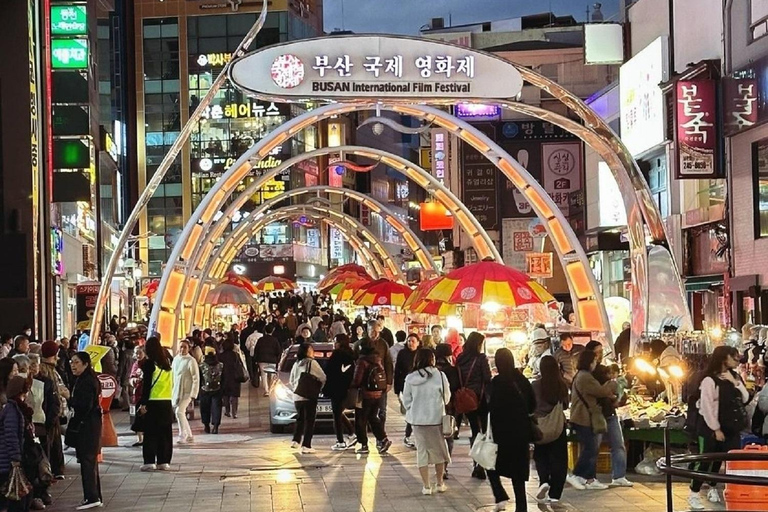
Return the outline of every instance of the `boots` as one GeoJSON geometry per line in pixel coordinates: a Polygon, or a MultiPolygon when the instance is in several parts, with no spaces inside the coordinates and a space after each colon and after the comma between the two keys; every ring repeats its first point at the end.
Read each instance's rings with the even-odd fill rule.
{"type": "Polygon", "coordinates": [[[212,428],[212,434],[218,434],[219,432],[219,427],[218,425],[214,425],[212,428]]]}
{"type": "Polygon", "coordinates": [[[211,429],[209,424],[204,424],[204,432],[207,434],[211,433],[211,429]]]}

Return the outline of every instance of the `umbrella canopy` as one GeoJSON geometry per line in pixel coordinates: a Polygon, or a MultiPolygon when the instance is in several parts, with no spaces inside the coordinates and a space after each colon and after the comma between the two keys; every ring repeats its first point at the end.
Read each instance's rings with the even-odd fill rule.
{"type": "Polygon", "coordinates": [[[151,300],[153,299],[155,295],[160,284],[160,279],[153,279],[144,286],[141,290],[138,295],[141,296],[146,297],[151,300]]]}
{"type": "Polygon", "coordinates": [[[225,276],[225,278],[222,282],[222,284],[230,284],[244,289],[250,293],[254,294],[258,293],[252,282],[248,279],[233,272],[228,272],[225,276]]]}
{"type": "Polygon", "coordinates": [[[404,305],[404,309],[411,311],[424,300],[425,295],[437,285],[443,277],[437,277],[429,280],[421,281],[414,290],[404,305]]]}
{"type": "Polygon", "coordinates": [[[208,292],[206,296],[205,302],[213,305],[226,304],[254,304],[254,300],[251,294],[243,288],[230,284],[219,284],[208,292]]]}
{"type": "Polygon", "coordinates": [[[353,282],[364,279],[370,282],[372,279],[368,275],[363,276],[354,272],[343,272],[328,275],[315,286],[323,293],[332,293],[333,289],[338,285],[353,282]]]}
{"type": "Polygon", "coordinates": [[[336,298],[336,301],[347,301],[352,299],[352,298],[360,288],[370,283],[372,281],[365,279],[358,279],[358,280],[341,283],[333,287],[330,293],[335,294],[336,298]]]}
{"type": "Polygon", "coordinates": [[[358,264],[352,263],[348,263],[350,264],[346,264],[339,266],[335,267],[329,271],[333,273],[338,272],[353,272],[361,275],[370,277],[366,269],[362,266],[358,264]]]}
{"type": "Polygon", "coordinates": [[[413,290],[407,286],[385,279],[380,279],[371,282],[361,287],[352,297],[352,302],[360,306],[382,306],[386,305],[395,306],[402,306],[411,294],[413,290]]]}
{"type": "Polygon", "coordinates": [[[422,300],[435,300],[453,304],[473,304],[499,307],[515,307],[525,304],[547,303],[555,299],[543,286],[532,280],[526,274],[501,264],[491,261],[482,261],[453,271],[445,276],[430,290],[422,296],[422,300]]]}
{"type": "Polygon", "coordinates": [[[296,289],[297,287],[296,283],[288,279],[275,276],[269,276],[260,280],[255,284],[255,288],[258,293],[262,292],[283,291],[296,289]]]}
{"type": "Polygon", "coordinates": [[[426,314],[440,316],[456,315],[457,304],[450,304],[439,301],[422,301],[413,305],[413,306],[410,310],[414,313],[426,314]]]}

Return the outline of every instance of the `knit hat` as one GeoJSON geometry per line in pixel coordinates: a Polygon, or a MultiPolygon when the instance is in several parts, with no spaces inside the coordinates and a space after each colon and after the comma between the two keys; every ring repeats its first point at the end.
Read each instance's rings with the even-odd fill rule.
{"type": "Polygon", "coordinates": [[[44,358],[48,358],[53,357],[57,355],[59,351],[59,345],[54,341],[47,341],[42,344],[41,355],[44,358]]]}
{"type": "Polygon", "coordinates": [[[25,392],[29,392],[29,385],[27,379],[19,376],[13,376],[8,382],[6,389],[6,394],[7,398],[14,398],[25,392]]]}

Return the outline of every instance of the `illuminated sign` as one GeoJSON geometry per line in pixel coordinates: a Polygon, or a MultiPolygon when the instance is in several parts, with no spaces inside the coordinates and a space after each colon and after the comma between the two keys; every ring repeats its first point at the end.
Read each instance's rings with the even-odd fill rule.
{"type": "Polygon", "coordinates": [[[290,42],[261,49],[233,62],[229,70],[229,77],[238,88],[251,94],[273,97],[303,99],[314,97],[328,99],[354,97],[371,97],[410,98],[422,101],[431,99],[482,98],[514,98],[522,89],[522,78],[513,64],[494,56],[434,41],[428,41],[399,36],[352,35],[290,42]]]}
{"type": "Polygon", "coordinates": [[[105,152],[109,154],[112,159],[117,163],[118,157],[118,150],[117,146],[111,136],[108,132],[104,132],[104,144],[103,148],[105,152]]]}
{"type": "Polygon", "coordinates": [[[681,81],[676,84],[677,100],[676,118],[677,130],[677,149],[679,157],[678,179],[689,178],[716,177],[717,171],[715,155],[717,144],[717,131],[716,127],[717,113],[716,88],[714,80],[697,80],[695,81],[681,81]]]}
{"type": "Polygon", "coordinates": [[[330,254],[331,260],[335,260],[340,261],[343,257],[343,246],[344,236],[342,232],[338,229],[334,227],[329,228],[330,236],[330,254]]]}
{"type": "Polygon", "coordinates": [[[231,61],[232,57],[232,53],[211,53],[209,54],[201,54],[194,57],[194,61],[199,66],[203,68],[208,67],[222,67],[231,61]]]}
{"type": "Polygon", "coordinates": [[[447,130],[442,128],[436,128],[431,130],[431,155],[432,173],[439,181],[444,182],[446,175],[446,170],[448,159],[448,143],[449,135],[447,130]]]}
{"type": "Polygon", "coordinates": [[[499,120],[501,115],[501,109],[500,105],[486,104],[464,103],[460,103],[455,106],[455,115],[459,118],[475,120],[499,120]]]}
{"type": "Polygon", "coordinates": [[[89,61],[89,48],[87,39],[53,39],[51,42],[51,64],[54,69],[84,69],[88,67],[89,61]]]}
{"type": "Polygon", "coordinates": [[[54,276],[60,276],[64,274],[63,254],[64,246],[63,231],[57,227],[51,227],[51,270],[54,276]]]}
{"type": "Polygon", "coordinates": [[[282,111],[273,102],[266,106],[257,102],[249,103],[233,103],[222,105],[216,105],[207,107],[202,114],[202,118],[217,120],[221,119],[254,118],[271,117],[284,115],[288,115],[282,111]]]}
{"type": "Polygon", "coordinates": [[[87,13],[85,5],[75,5],[63,6],[55,5],[51,7],[51,35],[87,35],[87,13]]]}
{"type": "Polygon", "coordinates": [[[533,252],[526,253],[526,264],[528,276],[534,278],[549,278],[553,277],[553,271],[552,267],[553,263],[553,254],[550,252],[543,253],[533,252]]]}
{"type": "Polygon", "coordinates": [[[665,141],[665,132],[664,127],[666,112],[664,96],[658,84],[668,81],[669,58],[667,35],[658,38],[620,67],[620,85],[621,138],[632,155],[637,156],[665,141]]]}

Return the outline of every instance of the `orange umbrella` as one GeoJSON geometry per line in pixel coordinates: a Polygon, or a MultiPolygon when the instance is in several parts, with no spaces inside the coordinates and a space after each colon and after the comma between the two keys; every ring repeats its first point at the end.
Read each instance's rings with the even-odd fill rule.
{"type": "Polygon", "coordinates": [[[330,272],[352,272],[357,273],[364,276],[368,276],[367,270],[362,266],[358,264],[352,263],[348,263],[350,264],[345,264],[340,266],[334,267],[330,272]]]}
{"type": "Polygon", "coordinates": [[[223,283],[230,284],[244,289],[250,293],[254,294],[258,293],[252,282],[248,279],[233,272],[229,272],[225,275],[225,279],[221,282],[223,283]]]}
{"type": "Polygon", "coordinates": [[[160,279],[154,279],[150,281],[143,287],[138,295],[141,296],[146,297],[150,300],[153,300],[158,288],[160,284],[160,279]]]}
{"type": "Polygon", "coordinates": [[[445,303],[438,301],[421,301],[413,306],[410,310],[414,313],[419,313],[440,316],[456,315],[456,309],[458,305],[445,303]]]}
{"type": "Polygon", "coordinates": [[[332,292],[333,288],[340,284],[344,284],[364,279],[371,281],[373,280],[369,276],[365,276],[352,272],[342,272],[328,275],[316,285],[317,289],[324,293],[332,292]]]}
{"type": "Polygon", "coordinates": [[[332,288],[331,293],[336,295],[336,301],[347,301],[352,299],[352,298],[360,288],[370,283],[372,281],[365,279],[361,279],[354,281],[350,281],[337,285],[332,288]]]}
{"type": "Polygon", "coordinates": [[[257,293],[265,292],[280,291],[293,290],[297,288],[296,283],[288,279],[275,276],[268,276],[258,281],[255,286],[257,293]]]}
{"type": "Polygon", "coordinates": [[[394,306],[402,306],[413,291],[410,287],[385,279],[381,279],[371,282],[361,287],[352,297],[352,302],[360,306],[383,306],[387,305],[394,306]]]}
{"type": "Polygon", "coordinates": [[[553,296],[542,286],[525,274],[510,267],[488,260],[469,265],[453,271],[445,276],[429,291],[421,299],[426,300],[435,300],[453,304],[475,304],[483,306],[506,307],[515,307],[525,304],[547,303],[554,300],[553,296]]]}
{"type": "Polygon", "coordinates": [[[224,304],[254,304],[255,302],[251,294],[242,288],[231,284],[220,284],[208,292],[205,301],[206,303],[215,305],[224,304]]]}
{"type": "Polygon", "coordinates": [[[423,301],[426,294],[434,288],[440,281],[443,277],[437,277],[429,280],[421,281],[414,290],[404,305],[404,309],[413,311],[414,306],[415,307],[423,301]]]}

